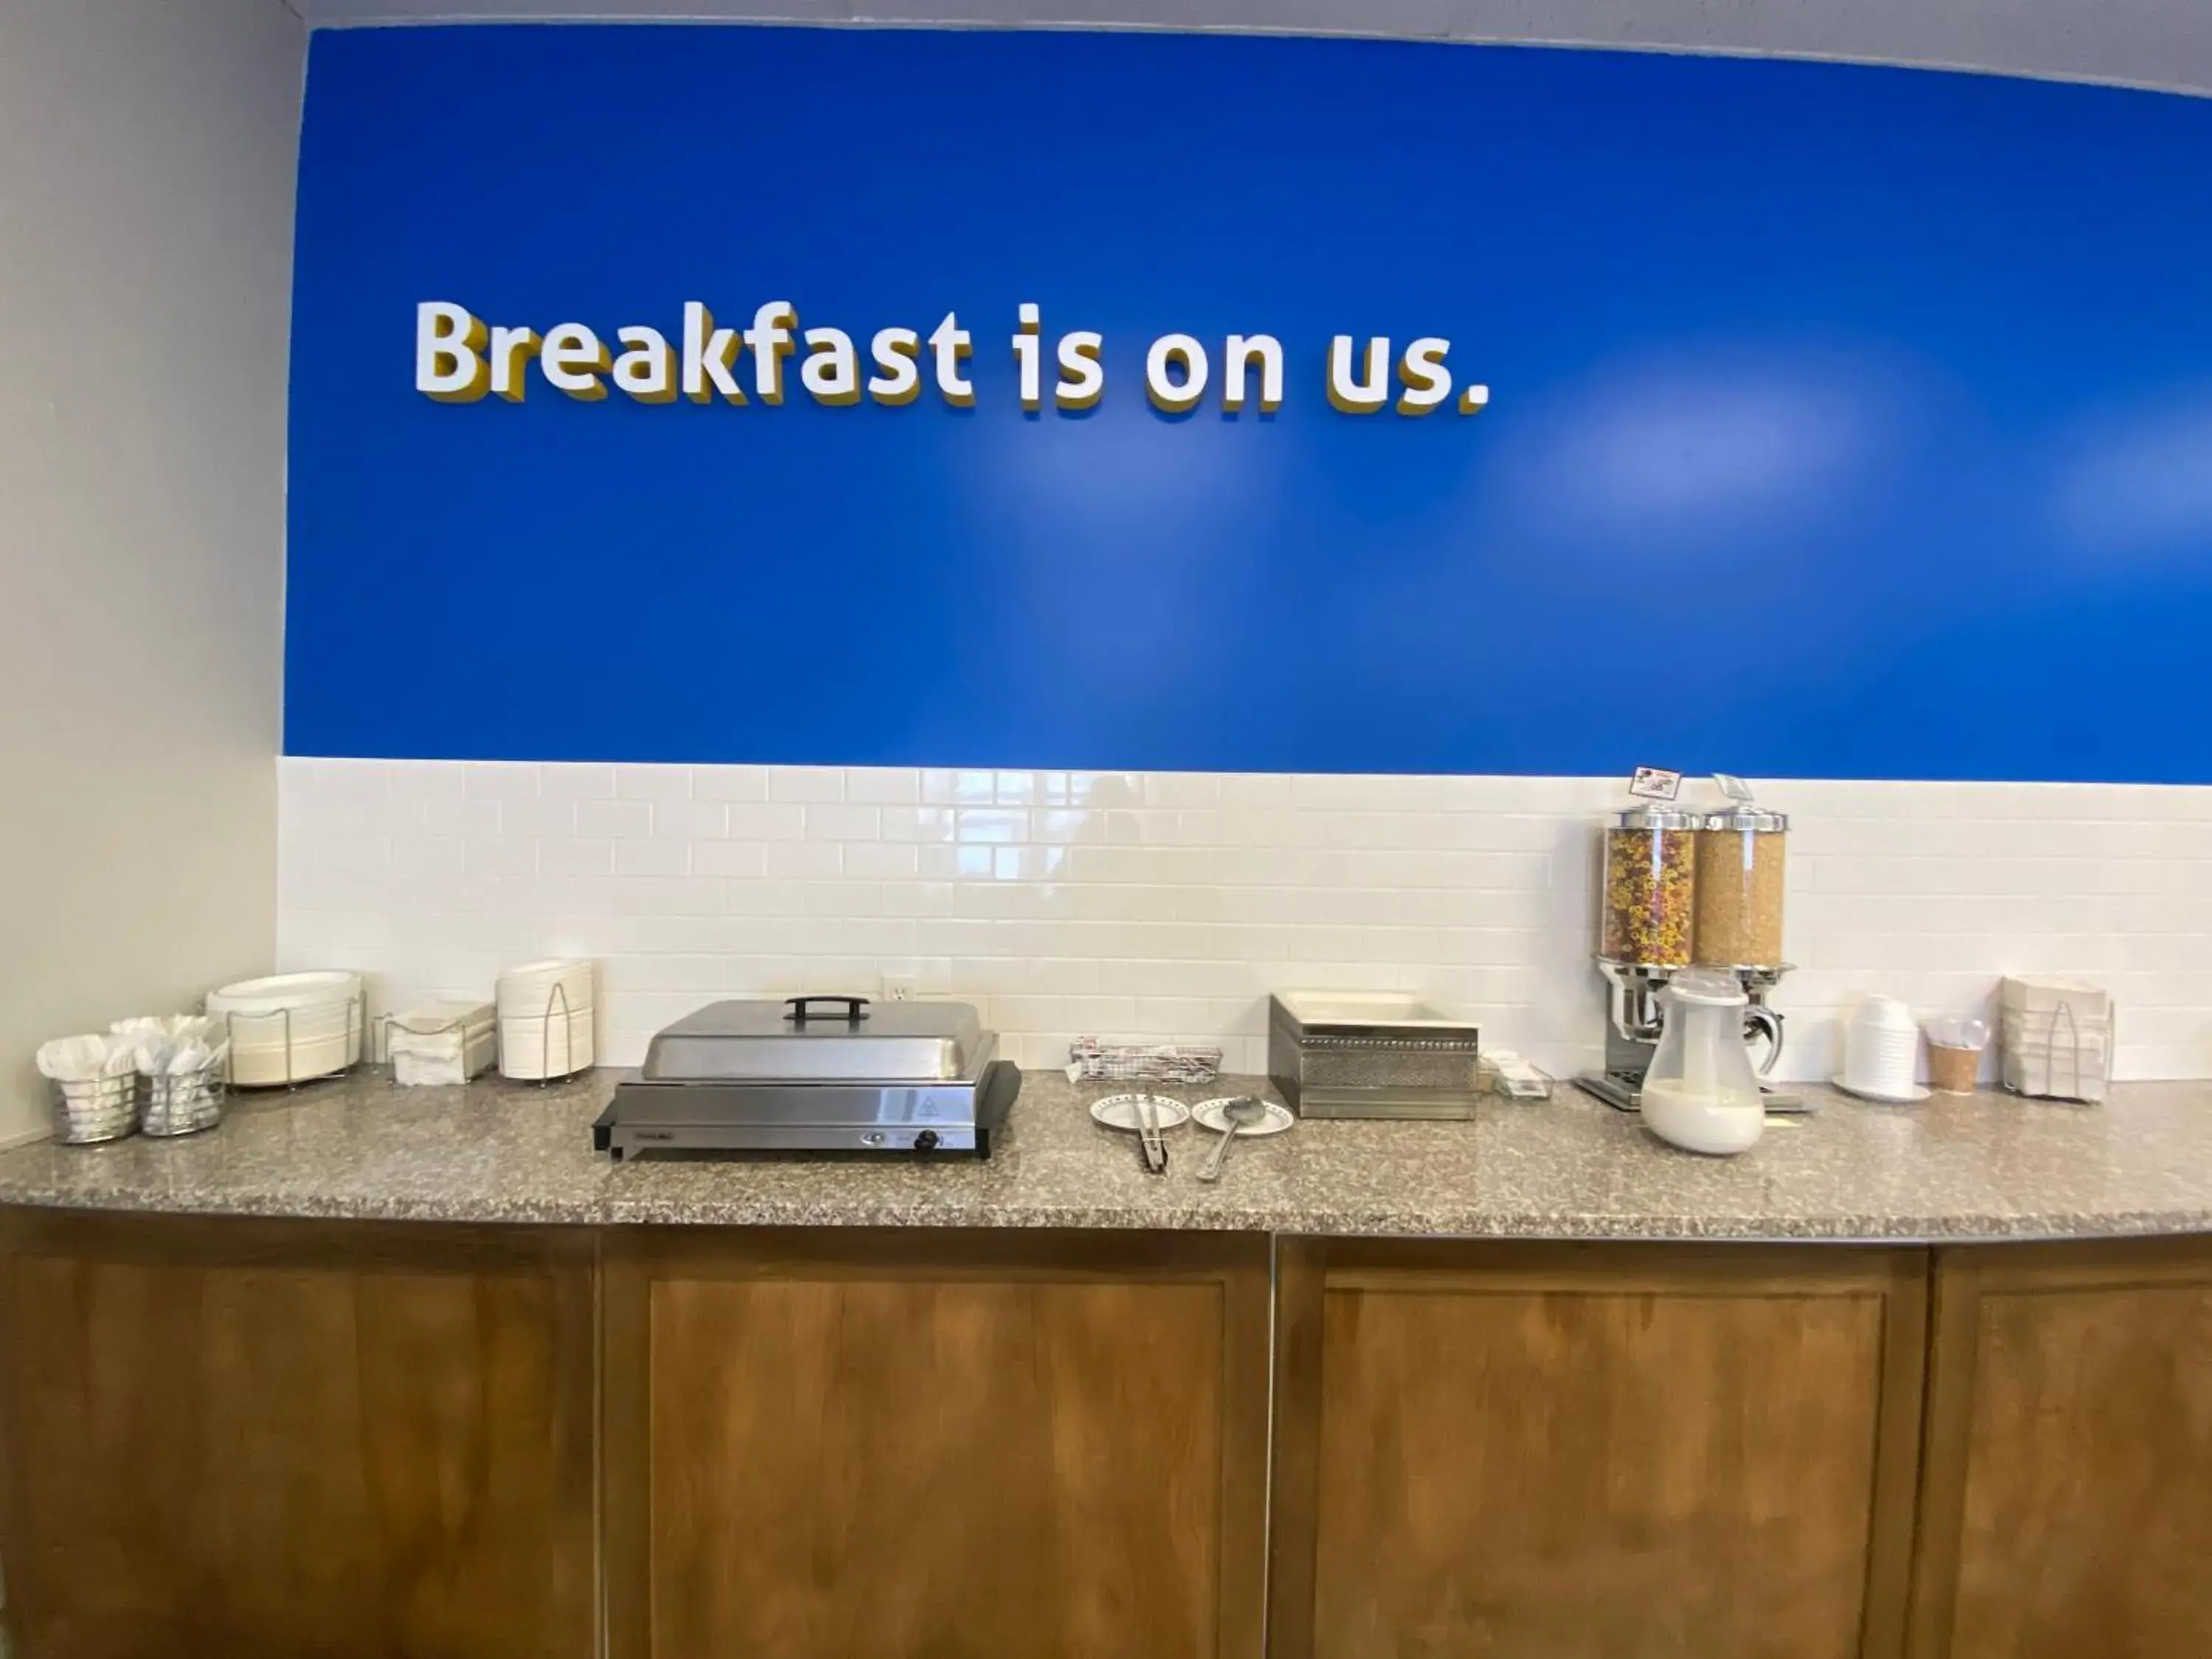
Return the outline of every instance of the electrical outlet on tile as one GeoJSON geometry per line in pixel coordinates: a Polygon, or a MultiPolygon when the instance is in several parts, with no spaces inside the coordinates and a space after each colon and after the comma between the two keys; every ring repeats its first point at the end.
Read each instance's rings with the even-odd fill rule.
{"type": "Polygon", "coordinates": [[[917,994],[917,976],[912,974],[886,973],[882,977],[881,992],[884,1000],[890,1002],[908,1002],[915,1000],[917,994]]]}

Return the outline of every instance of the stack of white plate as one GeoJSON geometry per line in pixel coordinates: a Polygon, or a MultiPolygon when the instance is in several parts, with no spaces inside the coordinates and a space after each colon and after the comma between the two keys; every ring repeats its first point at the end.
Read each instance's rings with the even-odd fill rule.
{"type": "Polygon", "coordinates": [[[283,975],[234,983],[209,994],[205,1011],[216,1023],[216,1036],[229,1038],[229,1081],[239,1086],[280,1086],[333,1074],[356,1064],[361,1058],[365,1015],[360,976],[354,973],[335,970],[283,975]]]}
{"type": "Polygon", "coordinates": [[[524,964],[501,972],[497,983],[498,1048],[501,1074],[512,1079],[532,1080],[565,1077],[595,1063],[593,963],[586,959],[553,959],[524,964]]]}

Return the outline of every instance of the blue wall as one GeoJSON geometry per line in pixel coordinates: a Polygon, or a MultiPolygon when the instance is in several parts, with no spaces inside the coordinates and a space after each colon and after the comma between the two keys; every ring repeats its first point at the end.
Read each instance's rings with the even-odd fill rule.
{"type": "Polygon", "coordinates": [[[1907,70],[1522,50],[1192,37],[571,27],[319,32],[313,45],[301,172],[291,422],[286,747],[296,754],[1349,770],[1620,772],[1639,762],[1759,775],[2212,781],[2202,662],[2212,596],[2212,103],[1907,70]],[[435,403],[413,386],[416,302],[451,299],[494,324],[680,326],[686,299],[740,325],[770,298],[857,335],[958,313],[975,335],[976,406],[819,407],[796,388],[781,408],[571,401],[533,377],[525,402],[435,403]],[[1455,374],[1493,388],[1480,416],[1345,416],[1322,397],[1327,340],[1334,333],[1447,336],[1455,374]],[[1161,415],[1142,394],[1145,345],[1166,331],[1279,335],[1291,369],[1280,413],[1161,415]],[[1008,341],[1021,301],[1041,302],[1045,331],[1103,330],[1109,387],[1088,416],[1019,410],[1008,341]]]}

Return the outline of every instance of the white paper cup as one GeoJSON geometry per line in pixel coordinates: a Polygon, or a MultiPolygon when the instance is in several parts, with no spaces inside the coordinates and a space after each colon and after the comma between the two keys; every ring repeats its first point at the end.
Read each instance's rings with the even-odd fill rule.
{"type": "Polygon", "coordinates": [[[1846,1088],[1866,1093],[1894,1097],[1910,1096],[1916,1085],[1921,1032],[1907,1006],[1897,998],[1869,996],[1856,1011],[1846,1030],[1844,1080],[1846,1088]]]}

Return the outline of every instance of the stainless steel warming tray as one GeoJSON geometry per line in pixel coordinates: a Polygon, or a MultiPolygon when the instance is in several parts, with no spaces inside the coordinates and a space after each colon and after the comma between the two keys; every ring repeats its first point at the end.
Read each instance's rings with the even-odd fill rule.
{"type": "Polygon", "coordinates": [[[639,1078],[618,1084],[611,1103],[593,1126],[594,1146],[619,1160],[632,1152],[750,1152],[951,1153],[984,1157],[1020,1089],[1019,1069],[996,1056],[997,1041],[969,1004],[950,1002],[876,1002],[862,997],[811,995],[777,1001],[735,1000],[709,1004],[653,1037],[639,1078]]]}

